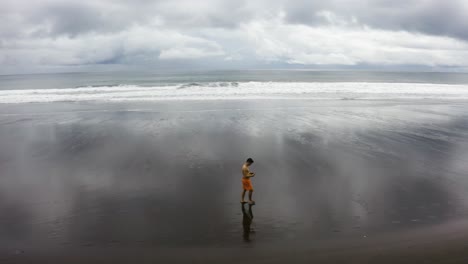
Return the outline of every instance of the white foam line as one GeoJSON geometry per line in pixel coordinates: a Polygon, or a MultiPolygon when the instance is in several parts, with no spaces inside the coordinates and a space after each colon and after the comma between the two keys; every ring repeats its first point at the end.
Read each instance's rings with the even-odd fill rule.
{"type": "Polygon", "coordinates": [[[247,99],[304,99],[325,100],[354,99],[372,100],[393,99],[468,99],[468,85],[433,84],[413,83],[386,83],[344,82],[340,83],[298,82],[245,82],[241,83],[228,83],[222,86],[211,83],[201,84],[194,86],[179,85],[147,87],[131,85],[76,88],[50,89],[6,90],[0,91],[0,103],[27,103],[95,101],[110,102],[142,101],[179,100],[206,100],[247,99]]]}

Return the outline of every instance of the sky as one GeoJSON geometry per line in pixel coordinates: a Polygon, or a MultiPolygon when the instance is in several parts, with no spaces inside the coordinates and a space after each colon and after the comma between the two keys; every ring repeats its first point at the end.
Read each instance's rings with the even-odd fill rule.
{"type": "Polygon", "coordinates": [[[0,0],[0,74],[48,72],[135,70],[265,69],[338,69],[468,71],[468,0],[330,0],[326,1],[298,0],[134,0],[39,0],[0,0]]]}

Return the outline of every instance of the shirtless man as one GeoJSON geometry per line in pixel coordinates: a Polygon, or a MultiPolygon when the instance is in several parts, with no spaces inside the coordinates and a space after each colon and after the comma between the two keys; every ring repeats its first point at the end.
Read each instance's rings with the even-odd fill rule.
{"type": "Polygon", "coordinates": [[[248,192],[249,190],[249,196],[248,194],[249,200],[249,204],[254,204],[254,202],[252,199],[253,187],[250,178],[255,176],[255,173],[251,172],[250,173],[249,166],[253,164],[254,162],[252,158],[248,158],[246,162],[243,164],[242,169],[242,176],[243,174],[242,181],[243,189],[241,197],[241,203],[245,203],[244,197],[247,190],[248,192]]]}

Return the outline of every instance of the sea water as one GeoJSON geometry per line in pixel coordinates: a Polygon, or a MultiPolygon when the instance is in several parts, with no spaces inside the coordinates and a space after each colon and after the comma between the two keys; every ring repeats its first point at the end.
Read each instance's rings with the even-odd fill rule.
{"type": "Polygon", "coordinates": [[[71,73],[20,75],[0,75],[0,103],[66,102],[85,101],[135,101],[180,100],[259,99],[305,99],[328,100],[372,100],[395,99],[468,99],[468,74],[461,73],[403,72],[336,72],[255,70],[257,71],[223,71],[176,73],[143,72],[109,73],[71,73]]]}

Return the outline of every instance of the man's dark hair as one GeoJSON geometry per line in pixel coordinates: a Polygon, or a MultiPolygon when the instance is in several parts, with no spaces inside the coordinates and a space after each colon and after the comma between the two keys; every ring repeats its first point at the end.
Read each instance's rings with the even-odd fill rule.
{"type": "Polygon", "coordinates": [[[246,162],[249,163],[254,163],[254,160],[252,158],[248,158],[246,162]]]}

